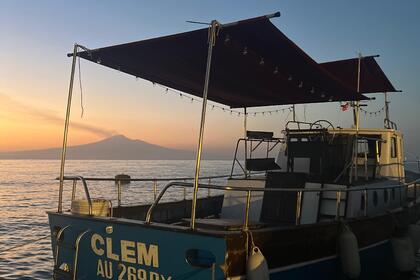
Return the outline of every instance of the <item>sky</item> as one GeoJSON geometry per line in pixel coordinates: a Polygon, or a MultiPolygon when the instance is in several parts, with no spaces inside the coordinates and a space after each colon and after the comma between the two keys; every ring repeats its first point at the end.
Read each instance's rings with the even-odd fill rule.
{"type": "MultiPolygon", "coordinates": [[[[224,23],[281,11],[281,17],[271,20],[277,27],[313,58],[319,62],[355,57],[359,51],[364,55],[381,54],[377,60],[396,88],[401,89],[404,93],[391,94],[391,118],[404,134],[407,154],[420,155],[420,123],[417,117],[420,104],[420,16],[420,1],[364,0],[344,1],[329,0],[309,1],[292,0],[284,1],[112,1],[105,0],[75,1],[40,0],[36,1],[11,0],[0,0],[0,151],[24,150],[61,146],[71,64],[71,59],[66,56],[76,42],[91,48],[101,47],[197,29],[202,27],[185,22],[191,20],[208,22],[214,19],[224,23]]],[[[81,71],[84,114],[81,118],[81,93],[77,72],[75,82],[69,141],[70,145],[92,142],[117,134],[173,148],[194,150],[197,144],[201,104],[175,94],[165,94],[165,90],[146,81],[82,60],[81,71]]],[[[232,150],[237,138],[243,136],[243,119],[227,112],[209,109],[206,121],[204,149],[232,150]]],[[[314,121],[318,119],[329,119],[336,125],[344,127],[351,125],[352,116],[350,112],[340,112],[339,103],[297,106],[297,118],[301,120],[314,121]]],[[[283,113],[248,118],[248,129],[273,131],[279,137],[286,121],[292,117],[287,110],[283,113]]],[[[372,116],[362,114],[362,127],[383,127],[383,114],[372,116]]],[[[369,102],[366,110],[372,112],[383,108],[383,94],[376,94],[377,100],[369,102]]],[[[261,111],[265,108],[257,108],[250,111],[261,111]]]]}

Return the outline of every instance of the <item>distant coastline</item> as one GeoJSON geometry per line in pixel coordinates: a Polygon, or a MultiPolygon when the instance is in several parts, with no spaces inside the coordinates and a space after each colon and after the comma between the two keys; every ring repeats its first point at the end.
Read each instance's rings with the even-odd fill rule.
{"type": "MultiPolygon", "coordinates": [[[[96,142],[68,147],[66,158],[69,160],[194,160],[196,155],[194,151],[169,148],[153,144],[140,140],[130,139],[123,135],[116,135],[96,142]]],[[[0,152],[0,160],[59,160],[61,156],[61,148],[50,148],[48,149],[28,150],[22,151],[0,152]]],[[[222,160],[231,159],[231,157],[223,154],[209,153],[203,158],[209,160],[222,160]]]]}

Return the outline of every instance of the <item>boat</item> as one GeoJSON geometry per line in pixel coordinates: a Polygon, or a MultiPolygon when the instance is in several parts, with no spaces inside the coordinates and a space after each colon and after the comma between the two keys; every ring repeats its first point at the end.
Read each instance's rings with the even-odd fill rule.
{"type": "Polygon", "coordinates": [[[72,66],[63,139],[57,211],[48,212],[54,261],[53,274],[55,279],[258,279],[389,279],[412,271],[415,267],[415,253],[420,247],[418,183],[418,177],[411,180],[405,177],[403,136],[389,116],[387,98],[384,128],[361,128],[359,115],[371,93],[389,93],[397,91],[378,64],[375,56],[361,56],[319,64],[281,32],[271,21],[281,14],[275,14],[224,24],[214,20],[202,29],[168,36],[94,49],[75,44],[72,54],[72,66]],[[203,100],[194,178],[131,178],[131,183],[149,181],[154,185],[154,202],[127,206],[121,203],[121,184],[117,184],[118,196],[114,201],[91,197],[88,182],[93,181],[115,181],[115,178],[65,176],[66,148],[76,61],[78,57],[152,82],[203,100]],[[244,118],[244,136],[237,141],[231,172],[226,178],[226,184],[214,184],[215,177],[200,177],[200,166],[208,100],[238,111],[244,118]],[[349,128],[335,127],[328,119],[302,123],[294,118],[286,124],[282,135],[276,136],[271,132],[247,129],[247,118],[254,107],[293,105],[305,104],[342,102],[343,110],[351,105],[355,123],[349,128]],[[63,191],[73,181],[71,209],[64,210],[63,191]],[[163,202],[163,197],[171,191],[178,191],[181,199],[163,202]],[[76,200],[77,183],[82,184],[85,198],[76,200]],[[156,183],[166,184],[158,193],[156,183]],[[187,197],[186,190],[192,191],[192,198],[187,197]],[[208,195],[201,195],[203,190],[208,190],[208,195]]]}

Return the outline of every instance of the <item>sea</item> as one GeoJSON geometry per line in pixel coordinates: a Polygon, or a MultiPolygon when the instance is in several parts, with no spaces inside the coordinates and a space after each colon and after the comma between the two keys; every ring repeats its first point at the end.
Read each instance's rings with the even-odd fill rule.
{"type": "MultiPolygon", "coordinates": [[[[57,179],[60,169],[60,162],[55,160],[0,160],[0,279],[52,279],[53,262],[46,211],[56,211],[58,204],[58,193],[59,183],[57,179]]],[[[155,160],[151,161],[141,160],[122,161],[108,160],[67,160],[65,167],[65,174],[69,176],[75,176],[111,178],[118,174],[127,174],[134,178],[178,178],[193,177],[195,169],[195,162],[191,160],[155,160]]],[[[133,182],[122,187],[122,205],[128,205],[152,202],[154,198],[153,182],[133,182]]],[[[114,206],[117,202],[117,189],[114,182],[88,182],[89,190],[92,198],[101,198],[112,199],[114,206]]],[[[220,161],[213,160],[201,162],[201,176],[225,175],[230,174],[232,161],[220,161]]],[[[183,190],[175,189],[167,192],[161,201],[169,201],[183,198],[183,190]]],[[[64,189],[64,210],[69,209],[71,196],[72,182],[66,182],[64,189]]],[[[82,198],[84,194],[82,186],[80,183],[77,188],[77,196],[82,198]]],[[[212,180],[211,183],[224,184],[224,179],[212,180]]],[[[162,189],[167,182],[157,184],[158,191],[162,189]]],[[[207,190],[202,190],[198,196],[207,195],[207,190]]],[[[191,191],[187,189],[187,196],[191,198],[191,191]]]]}
{"type": "MultiPolygon", "coordinates": [[[[53,262],[46,211],[56,211],[58,203],[58,190],[59,184],[57,180],[60,168],[60,162],[53,160],[0,160],[0,279],[52,279],[53,262]]],[[[89,160],[69,160],[66,164],[65,173],[69,176],[99,177],[112,178],[118,174],[127,174],[134,178],[169,178],[192,177],[195,169],[195,161],[167,160],[139,161],[89,160]]],[[[122,188],[122,205],[128,205],[151,202],[154,198],[153,182],[130,183],[122,188]]],[[[114,182],[87,182],[92,198],[101,198],[112,199],[114,206],[117,202],[117,189],[114,182]]],[[[225,175],[230,173],[232,161],[217,161],[202,161],[201,176],[225,175]]],[[[70,208],[72,182],[66,182],[64,190],[64,211],[70,208]]],[[[170,190],[163,198],[163,201],[175,200],[183,198],[183,190],[170,190]]],[[[79,183],[77,190],[77,197],[84,197],[83,189],[79,183]]],[[[212,183],[223,184],[225,179],[212,180],[212,183]]],[[[158,191],[164,187],[165,182],[158,184],[158,191]]],[[[207,191],[202,190],[198,196],[207,195],[207,191]]],[[[191,197],[191,192],[187,190],[187,196],[191,197]]],[[[410,279],[420,279],[418,276],[410,279]]],[[[412,167],[416,171],[417,165],[412,167]]]]}

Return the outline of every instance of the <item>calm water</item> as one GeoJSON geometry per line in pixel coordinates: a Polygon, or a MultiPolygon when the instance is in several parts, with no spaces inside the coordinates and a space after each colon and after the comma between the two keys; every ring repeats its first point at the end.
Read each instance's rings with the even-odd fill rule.
{"type": "MultiPolygon", "coordinates": [[[[51,210],[55,211],[57,207],[57,197],[58,183],[55,179],[59,172],[59,161],[25,160],[0,160],[0,279],[51,279],[51,272],[53,264],[49,237],[38,242],[6,252],[3,251],[14,246],[23,244],[49,235],[46,211],[51,210]]],[[[66,168],[66,175],[78,175],[96,177],[112,177],[117,174],[125,173],[137,178],[144,177],[150,178],[173,177],[189,177],[193,175],[194,167],[194,161],[68,161],[66,168]]],[[[142,202],[150,202],[153,198],[152,183],[133,183],[123,188],[123,204],[132,204],[142,202]]],[[[113,199],[115,205],[116,191],[115,185],[110,182],[101,183],[92,181],[89,185],[92,197],[113,199]]],[[[202,175],[223,175],[229,173],[231,165],[231,161],[204,161],[202,167],[202,175]]],[[[71,182],[65,185],[64,209],[69,209],[71,182]]],[[[182,192],[171,191],[163,200],[182,198],[182,192]]],[[[82,190],[79,185],[78,194],[83,195],[82,190]]],[[[206,195],[206,190],[200,195],[206,195]]],[[[223,183],[220,179],[217,183],[223,183]]],[[[163,187],[163,183],[159,187],[163,187]]]]}
{"type": "MultiPolygon", "coordinates": [[[[58,182],[54,179],[59,175],[60,161],[26,160],[0,160],[0,279],[51,279],[51,274],[53,263],[49,237],[38,242],[27,245],[14,250],[3,252],[8,248],[26,243],[49,235],[49,231],[47,217],[45,212],[51,210],[55,211],[57,207],[57,198],[58,182]]],[[[68,161],[66,168],[66,175],[78,175],[94,177],[111,177],[121,173],[129,174],[133,177],[139,178],[144,177],[150,178],[173,177],[192,177],[194,170],[194,161],[68,161]]],[[[153,200],[152,183],[133,183],[123,189],[123,204],[131,204],[153,200]]],[[[91,197],[116,199],[116,188],[112,182],[90,182],[91,197]]],[[[230,172],[231,161],[204,161],[202,165],[202,176],[213,175],[223,175],[230,172]]],[[[71,185],[69,181],[65,186],[65,209],[69,209],[69,202],[71,185]]],[[[183,192],[171,191],[163,200],[169,200],[182,197],[183,192]]],[[[83,196],[83,191],[79,185],[78,194],[83,196]]],[[[163,188],[163,183],[158,186],[163,188]]],[[[207,194],[206,190],[202,195],[207,194]]]]}

